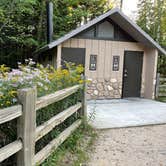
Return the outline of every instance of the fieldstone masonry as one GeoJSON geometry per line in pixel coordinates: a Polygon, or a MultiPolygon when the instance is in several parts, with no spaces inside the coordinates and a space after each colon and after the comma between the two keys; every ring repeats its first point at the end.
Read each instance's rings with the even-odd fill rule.
{"type": "Polygon", "coordinates": [[[96,79],[90,80],[88,84],[87,85],[87,98],[90,99],[106,99],[117,98],[121,98],[122,86],[122,82],[118,82],[118,80],[114,78],[110,79],[103,79],[100,78],[96,79]]]}

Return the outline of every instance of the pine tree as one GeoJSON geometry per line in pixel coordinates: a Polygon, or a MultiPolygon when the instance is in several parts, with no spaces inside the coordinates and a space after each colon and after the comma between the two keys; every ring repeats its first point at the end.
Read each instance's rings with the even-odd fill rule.
{"type": "Polygon", "coordinates": [[[153,13],[152,15],[153,11],[153,5],[151,1],[152,0],[141,0],[138,5],[138,13],[139,17],[137,21],[137,24],[145,31],[149,33],[151,33],[150,30],[150,26],[152,23],[153,13]]]}
{"type": "MultiPolygon", "coordinates": [[[[139,18],[138,16],[137,24],[145,31],[152,36],[153,39],[155,40],[165,48],[166,48],[166,8],[166,1],[164,0],[141,0],[138,6],[139,12],[138,11],[139,18]]],[[[159,71],[162,75],[166,75],[166,57],[162,55],[159,55],[158,64],[158,73],[159,71]]]]}
{"type": "MultiPolygon", "coordinates": [[[[17,65],[17,61],[22,61],[26,58],[32,57],[33,52],[37,50],[40,47],[46,44],[46,3],[45,5],[46,0],[0,0],[0,64],[4,63],[12,67],[17,65]]],[[[51,0],[54,5],[54,40],[80,25],[83,19],[91,19],[103,13],[108,9],[107,0],[51,0]]]]}

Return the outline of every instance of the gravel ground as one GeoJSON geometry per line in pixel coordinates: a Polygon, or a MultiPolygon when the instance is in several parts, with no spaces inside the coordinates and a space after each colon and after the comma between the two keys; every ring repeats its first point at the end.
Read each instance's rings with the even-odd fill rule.
{"type": "Polygon", "coordinates": [[[90,160],[88,164],[85,165],[92,166],[166,166],[166,125],[158,125],[154,126],[139,127],[127,128],[114,129],[102,130],[98,130],[99,136],[94,145],[93,149],[90,153],[89,151],[90,160]]]}

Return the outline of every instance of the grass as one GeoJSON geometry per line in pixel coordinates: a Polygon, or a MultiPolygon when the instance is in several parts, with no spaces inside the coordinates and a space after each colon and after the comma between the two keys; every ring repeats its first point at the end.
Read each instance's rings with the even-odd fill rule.
{"type": "Polygon", "coordinates": [[[97,134],[96,132],[91,126],[87,125],[81,125],[67,140],[50,155],[45,161],[42,165],[43,166],[80,166],[81,163],[86,163],[87,159],[88,161],[88,156],[87,151],[92,145],[97,136],[97,134]]]}
{"type": "Polygon", "coordinates": [[[166,102],[166,97],[160,97],[156,100],[163,102],[166,102]]]}

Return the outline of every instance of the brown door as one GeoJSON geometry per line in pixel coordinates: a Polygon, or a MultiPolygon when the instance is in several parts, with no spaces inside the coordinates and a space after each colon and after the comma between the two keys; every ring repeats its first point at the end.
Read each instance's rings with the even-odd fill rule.
{"type": "Polygon", "coordinates": [[[135,51],[125,51],[124,56],[124,60],[123,77],[123,88],[122,97],[140,97],[141,92],[141,88],[142,72],[143,56],[143,52],[135,51]]]}

